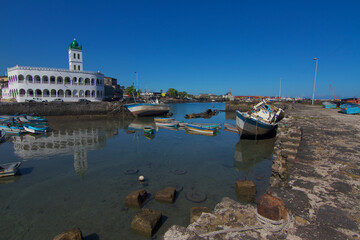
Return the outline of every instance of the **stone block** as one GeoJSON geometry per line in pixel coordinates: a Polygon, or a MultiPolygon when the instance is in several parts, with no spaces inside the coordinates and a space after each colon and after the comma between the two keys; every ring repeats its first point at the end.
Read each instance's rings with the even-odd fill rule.
{"type": "Polygon", "coordinates": [[[203,212],[210,213],[214,212],[212,211],[213,210],[207,207],[194,207],[190,209],[190,224],[194,222],[200,217],[203,212]]]}
{"type": "Polygon", "coordinates": [[[75,228],[65,232],[64,232],[54,237],[53,240],[82,240],[85,238],[83,238],[81,230],[79,228],[75,228]]]}
{"type": "Polygon", "coordinates": [[[239,201],[250,202],[248,203],[256,201],[255,200],[256,194],[256,186],[254,182],[247,180],[244,180],[240,181],[236,181],[236,191],[237,197],[239,201]]]}
{"type": "Polygon", "coordinates": [[[166,187],[166,188],[159,190],[155,195],[155,200],[159,201],[160,202],[172,203],[174,202],[175,194],[176,193],[175,188],[171,187],[166,187]]]}
{"type": "Polygon", "coordinates": [[[162,213],[158,211],[147,209],[142,209],[134,218],[131,224],[131,229],[135,232],[137,233],[145,236],[150,237],[159,229],[161,225],[161,221],[162,213]]]}
{"type": "Polygon", "coordinates": [[[257,212],[262,216],[269,219],[279,221],[277,220],[286,219],[287,217],[287,211],[283,202],[281,199],[271,195],[271,194],[266,193],[258,199],[257,204],[257,212]]]}
{"type": "Polygon", "coordinates": [[[145,189],[140,189],[142,190],[138,190],[127,195],[125,201],[126,206],[134,208],[141,208],[142,205],[145,201],[147,197],[147,193],[145,189]]]}

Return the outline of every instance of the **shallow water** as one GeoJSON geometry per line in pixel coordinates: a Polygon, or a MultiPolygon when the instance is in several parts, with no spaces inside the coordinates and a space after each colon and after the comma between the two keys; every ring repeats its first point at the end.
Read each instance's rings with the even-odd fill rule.
{"type": "MultiPolygon", "coordinates": [[[[50,239],[62,232],[78,226],[86,239],[146,239],[130,231],[130,223],[138,210],[125,207],[124,202],[126,195],[144,187],[151,195],[150,200],[143,207],[162,211],[164,223],[153,238],[160,239],[161,235],[173,224],[185,226],[189,224],[190,208],[196,206],[206,206],[212,208],[225,196],[236,199],[235,188],[235,181],[246,179],[254,181],[257,186],[257,196],[263,194],[268,186],[271,173],[272,160],[271,155],[275,139],[265,140],[241,140],[238,134],[222,130],[212,137],[201,135],[188,134],[183,130],[157,129],[153,139],[146,138],[143,134],[142,127],[153,124],[153,118],[143,118],[132,121],[119,119],[93,120],[49,121],[50,126],[53,130],[48,136],[34,137],[30,135],[17,136],[0,145],[1,163],[17,161],[22,161],[19,176],[0,179],[0,208],[2,215],[0,222],[1,239],[50,239]],[[173,204],[158,203],[152,198],[156,192],[167,186],[173,186],[182,190],[177,196],[173,204]],[[186,199],[186,194],[190,191],[199,191],[206,194],[206,200],[201,203],[194,203],[186,199]],[[138,180],[139,175],[145,176],[145,182],[141,185],[138,180]],[[138,169],[136,174],[126,174],[126,170],[138,169]]],[[[171,105],[171,110],[177,120],[190,122],[227,123],[235,124],[235,115],[221,112],[209,119],[184,119],[185,114],[203,112],[207,109],[225,110],[225,103],[190,103],[171,105]]]]}

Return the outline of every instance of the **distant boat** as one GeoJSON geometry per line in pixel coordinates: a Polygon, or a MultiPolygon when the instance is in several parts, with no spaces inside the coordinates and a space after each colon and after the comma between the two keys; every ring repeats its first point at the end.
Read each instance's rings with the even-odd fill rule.
{"type": "Polygon", "coordinates": [[[179,121],[171,121],[169,122],[155,122],[156,126],[172,127],[178,127],[179,125],[179,121]]]}
{"type": "Polygon", "coordinates": [[[185,125],[185,127],[187,130],[203,134],[212,135],[214,135],[216,132],[217,131],[216,128],[210,128],[201,126],[197,124],[191,124],[189,123],[185,125]]]}
{"type": "Polygon", "coordinates": [[[167,105],[163,103],[159,103],[158,99],[154,102],[150,103],[143,103],[125,104],[124,107],[126,107],[135,117],[144,116],[151,116],[162,115],[168,113],[170,110],[170,106],[167,105]]]}
{"type": "Polygon", "coordinates": [[[348,103],[340,105],[340,112],[347,114],[359,114],[360,112],[360,106],[359,104],[351,103],[348,103]]]}
{"type": "Polygon", "coordinates": [[[332,108],[336,108],[337,104],[336,106],[336,103],[328,102],[323,102],[322,104],[324,108],[329,108],[327,109],[332,108]]]}
{"type": "Polygon", "coordinates": [[[189,125],[196,125],[204,128],[213,129],[221,129],[221,124],[215,123],[189,123],[189,125]]]}
{"type": "Polygon", "coordinates": [[[2,129],[0,131],[0,143],[4,142],[6,139],[6,131],[2,129]]]}
{"type": "Polygon", "coordinates": [[[21,164],[21,162],[12,162],[14,163],[10,163],[0,164],[0,177],[12,176],[16,175],[21,164]]]}
{"type": "Polygon", "coordinates": [[[34,126],[28,125],[24,125],[24,130],[27,132],[35,134],[40,134],[45,133],[49,131],[49,127],[45,125],[40,125],[34,126]]]}
{"type": "Polygon", "coordinates": [[[269,134],[274,131],[277,126],[278,122],[282,119],[283,110],[274,106],[269,106],[263,99],[263,101],[254,106],[248,113],[244,112],[236,111],[236,124],[240,131],[240,134],[244,136],[265,136],[269,134]]]}
{"type": "Polygon", "coordinates": [[[175,120],[175,118],[167,117],[155,117],[154,120],[156,122],[170,122],[175,120]]]}
{"type": "Polygon", "coordinates": [[[154,128],[151,126],[145,126],[143,129],[144,133],[150,134],[154,134],[154,128]]]}

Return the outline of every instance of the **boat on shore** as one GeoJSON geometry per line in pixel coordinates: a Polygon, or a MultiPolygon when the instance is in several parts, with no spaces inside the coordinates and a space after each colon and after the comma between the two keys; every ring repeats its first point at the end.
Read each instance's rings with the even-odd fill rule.
{"type": "Polygon", "coordinates": [[[0,177],[12,176],[16,175],[21,164],[21,162],[12,162],[14,163],[10,163],[0,164],[0,177]]]}
{"type": "Polygon", "coordinates": [[[170,110],[170,106],[163,103],[161,103],[157,100],[152,102],[146,103],[141,103],[125,104],[124,107],[128,109],[135,117],[146,116],[151,116],[162,115],[167,114],[170,110]]]}
{"type": "Polygon", "coordinates": [[[272,133],[276,128],[279,122],[283,117],[283,110],[274,106],[270,106],[263,100],[252,108],[249,112],[244,112],[236,111],[236,124],[239,129],[239,133],[244,136],[254,137],[261,136],[265,136],[272,133]]]}
{"type": "Polygon", "coordinates": [[[322,104],[324,108],[330,109],[331,108],[336,108],[337,104],[336,106],[336,103],[328,102],[323,102],[322,104]]]}
{"type": "Polygon", "coordinates": [[[341,113],[350,114],[359,114],[360,112],[360,106],[359,104],[351,103],[348,103],[340,105],[340,111],[341,113]]]}

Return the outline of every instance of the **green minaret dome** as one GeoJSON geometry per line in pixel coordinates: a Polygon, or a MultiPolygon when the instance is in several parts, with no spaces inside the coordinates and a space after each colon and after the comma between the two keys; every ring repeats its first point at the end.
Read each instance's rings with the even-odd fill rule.
{"type": "Polygon", "coordinates": [[[76,39],[74,39],[69,46],[69,48],[74,49],[78,49],[82,50],[82,46],[79,46],[78,41],[77,43],[76,39]]]}

